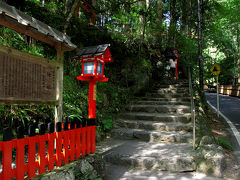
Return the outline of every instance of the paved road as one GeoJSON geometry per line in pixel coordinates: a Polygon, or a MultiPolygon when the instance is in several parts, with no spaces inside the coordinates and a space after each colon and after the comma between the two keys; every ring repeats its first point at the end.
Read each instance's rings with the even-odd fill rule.
{"type": "MultiPolygon", "coordinates": [[[[240,133],[240,98],[223,95],[219,95],[220,107],[220,112],[226,116],[233,124],[240,133]]],[[[207,100],[215,107],[217,106],[216,97],[216,93],[206,93],[207,100]]]]}
{"type": "MultiPolygon", "coordinates": [[[[223,95],[219,95],[220,104],[219,110],[220,108],[220,114],[226,121],[228,123],[232,133],[232,142],[235,150],[235,154],[237,158],[238,164],[240,167],[240,98],[223,95]]],[[[216,108],[217,107],[216,98],[216,93],[205,93],[206,95],[206,97],[209,103],[216,108]]],[[[238,179],[240,180],[240,173],[239,171],[238,179]]]]}

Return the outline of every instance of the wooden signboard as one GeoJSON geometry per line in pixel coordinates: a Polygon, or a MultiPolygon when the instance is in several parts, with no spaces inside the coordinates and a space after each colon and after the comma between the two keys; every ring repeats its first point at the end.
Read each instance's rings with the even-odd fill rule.
{"type": "Polygon", "coordinates": [[[23,104],[27,103],[36,104],[56,104],[58,101],[58,96],[56,92],[57,86],[58,70],[62,66],[59,63],[42,58],[2,46],[0,46],[0,104],[23,104]]]}

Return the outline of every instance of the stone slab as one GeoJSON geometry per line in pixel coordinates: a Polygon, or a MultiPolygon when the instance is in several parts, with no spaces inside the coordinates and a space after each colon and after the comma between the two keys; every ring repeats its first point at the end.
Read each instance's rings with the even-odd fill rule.
{"type": "Polygon", "coordinates": [[[136,129],[156,130],[159,131],[176,131],[191,132],[192,130],[192,124],[174,123],[167,123],[151,121],[144,121],[126,120],[120,120],[122,121],[117,121],[116,124],[119,127],[131,128],[136,129]]]}
{"type": "Polygon", "coordinates": [[[190,102],[191,100],[191,98],[189,97],[181,97],[175,98],[169,97],[163,98],[165,97],[143,97],[139,98],[136,98],[136,100],[142,100],[157,101],[168,101],[183,102],[190,102]]]}
{"type": "Polygon", "coordinates": [[[191,143],[192,141],[192,134],[188,133],[174,132],[175,131],[167,132],[151,131],[147,130],[137,129],[119,128],[117,129],[113,129],[111,132],[112,137],[116,138],[125,139],[138,139],[143,141],[154,142],[159,142],[178,143],[191,143]]]}
{"type": "Polygon", "coordinates": [[[171,93],[147,93],[146,96],[149,97],[164,98],[181,98],[190,97],[190,95],[186,93],[173,93],[175,94],[171,93]]]}
{"type": "Polygon", "coordinates": [[[133,105],[128,105],[126,108],[127,111],[136,112],[148,112],[152,113],[156,112],[163,113],[179,113],[181,114],[186,113],[190,113],[190,107],[185,105],[145,105],[131,104],[133,105]]]}
{"type": "Polygon", "coordinates": [[[150,101],[146,100],[144,101],[136,101],[132,102],[135,104],[144,105],[189,105],[189,106],[191,105],[190,102],[173,101],[150,101]]]}
{"type": "Polygon", "coordinates": [[[191,114],[190,113],[182,114],[170,114],[156,113],[152,113],[136,112],[134,113],[130,112],[128,113],[124,113],[120,114],[120,119],[135,120],[143,120],[150,121],[167,122],[177,122],[186,123],[190,122],[191,116],[191,114]]]}
{"type": "MultiPolygon", "coordinates": [[[[108,180],[222,180],[222,178],[217,178],[208,176],[202,173],[190,172],[175,173],[171,172],[165,172],[167,171],[160,172],[148,170],[144,170],[137,168],[133,168],[129,167],[119,166],[109,163],[106,164],[106,168],[105,175],[106,173],[105,179],[108,180]]],[[[232,179],[225,179],[228,180],[234,180],[232,179]]]]}
{"type": "MultiPolygon", "coordinates": [[[[196,165],[194,161],[194,152],[192,149],[191,145],[187,144],[178,144],[156,143],[150,143],[142,142],[134,140],[127,140],[123,141],[119,141],[118,145],[113,148],[108,150],[103,153],[103,157],[106,161],[111,163],[125,166],[134,168],[138,167],[144,169],[162,171],[162,170],[166,171],[177,172],[192,171],[196,170],[196,165]]],[[[111,139],[115,142],[116,140],[111,139]]]]}

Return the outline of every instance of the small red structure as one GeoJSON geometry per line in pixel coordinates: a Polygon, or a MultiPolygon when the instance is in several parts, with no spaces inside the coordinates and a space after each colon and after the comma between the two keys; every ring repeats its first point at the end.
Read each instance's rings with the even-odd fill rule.
{"type": "Polygon", "coordinates": [[[96,10],[93,5],[92,5],[86,0],[83,0],[79,1],[79,2],[75,10],[75,17],[79,17],[79,12],[80,6],[88,15],[89,13],[90,19],[90,25],[94,25],[96,20],[97,20],[96,11],[96,10]]]}
{"type": "MultiPolygon", "coordinates": [[[[91,125],[88,130],[89,130],[93,137],[95,137],[95,132],[96,124],[95,126],[96,112],[96,81],[107,82],[108,80],[109,79],[105,77],[104,72],[104,67],[106,62],[113,62],[109,48],[110,44],[104,44],[102,45],[86,47],[80,49],[77,54],[77,60],[81,60],[82,66],[82,74],[76,78],[79,80],[86,81],[90,82],[89,83],[89,113],[88,118],[89,118],[88,122],[91,122],[91,125]]],[[[95,145],[95,138],[92,143],[95,145]]],[[[95,147],[93,151],[95,152],[95,147]]]]}
{"type": "Polygon", "coordinates": [[[180,56],[178,50],[174,49],[176,50],[173,50],[175,63],[175,68],[176,80],[178,77],[178,73],[177,66],[177,62],[180,58],[180,56]]]}

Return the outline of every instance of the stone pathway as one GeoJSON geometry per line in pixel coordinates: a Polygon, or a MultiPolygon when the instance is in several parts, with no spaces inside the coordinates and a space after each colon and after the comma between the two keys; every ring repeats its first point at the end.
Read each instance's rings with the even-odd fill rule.
{"type": "Polygon", "coordinates": [[[126,107],[126,112],[122,113],[116,121],[115,129],[112,130],[111,137],[104,142],[101,147],[97,147],[99,152],[103,152],[103,156],[107,163],[106,175],[106,179],[110,180],[127,179],[179,179],[183,178],[188,179],[202,179],[198,177],[203,177],[203,179],[217,179],[208,177],[202,174],[190,174],[185,172],[194,172],[196,169],[196,164],[194,160],[195,156],[192,147],[192,127],[190,109],[190,97],[188,91],[188,84],[182,83],[183,84],[167,85],[161,85],[150,93],[147,93],[145,97],[137,98],[131,104],[126,107]],[[104,147],[106,149],[100,149],[104,147]]]}

